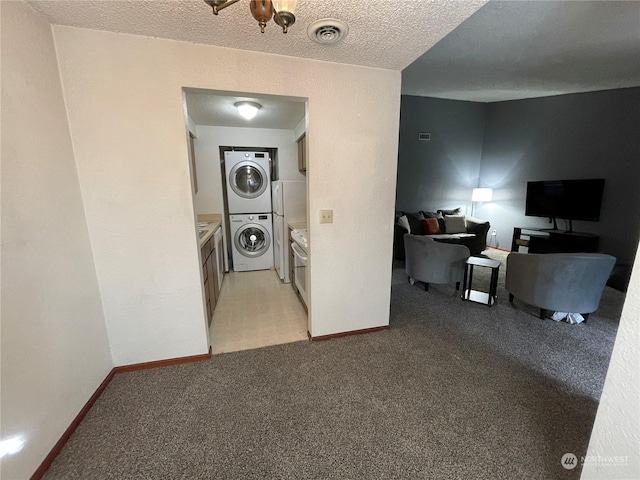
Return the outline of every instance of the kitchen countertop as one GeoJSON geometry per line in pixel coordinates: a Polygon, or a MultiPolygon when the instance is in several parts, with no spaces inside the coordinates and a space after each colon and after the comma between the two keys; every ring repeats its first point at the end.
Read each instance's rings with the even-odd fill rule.
{"type": "MultiPolygon", "coordinates": [[[[201,248],[211,237],[216,229],[221,226],[222,220],[222,214],[197,214],[197,222],[212,222],[203,229],[208,232],[199,239],[199,244],[201,248]]],[[[198,231],[201,229],[197,229],[198,231]]]]}
{"type": "Polygon", "coordinates": [[[307,223],[305,222],[289,222],[288,225],[289,228],[296,229],[307,229],[307,223]]]}

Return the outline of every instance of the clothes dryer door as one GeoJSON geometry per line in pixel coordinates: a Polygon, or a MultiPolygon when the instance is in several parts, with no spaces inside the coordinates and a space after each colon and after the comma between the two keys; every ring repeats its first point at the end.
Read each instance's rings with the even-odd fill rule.
{"type": "Polygon", "coordinates": [[[257,163],[250,161],[244,161],[235,165],[231,170],[229,177],[229,185],[235,194],[246,199],[253,199],[262,195],[269,185],[269,177],[263,168],[257,163]]]}

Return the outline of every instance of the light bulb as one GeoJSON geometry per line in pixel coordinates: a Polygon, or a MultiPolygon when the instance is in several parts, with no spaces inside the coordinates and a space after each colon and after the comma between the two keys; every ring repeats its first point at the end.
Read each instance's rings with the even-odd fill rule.
{"type": "Polygon", "coordinates": [[[296,0],[273,0],[273,7],[275,11],[279,13],[282,12],[288,12],[292,14],[294,13],[296,5],[296,0]]]}
{"type": "Polygon", "coordinates": [[[261,105],[257,103],[253,102],[238,102],[234,104],[238,110],[239,114],[246,119],[249,120],[255,117],[258,111],[261,107],[261,105]]]}

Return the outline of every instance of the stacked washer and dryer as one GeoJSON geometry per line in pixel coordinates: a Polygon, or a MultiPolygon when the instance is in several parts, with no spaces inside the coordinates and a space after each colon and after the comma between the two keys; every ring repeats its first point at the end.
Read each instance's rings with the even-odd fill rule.
{"type": "Polygon", "coordinates": [[[269,154],[265,152],[245,152],[227,151],[225,155],[225,167],[230,230],[232,249],[233,267],[234,271],[246,271],[270,269],[274,265],[273,250],[272,203],[270,175],[270,161],[269,154]]]}

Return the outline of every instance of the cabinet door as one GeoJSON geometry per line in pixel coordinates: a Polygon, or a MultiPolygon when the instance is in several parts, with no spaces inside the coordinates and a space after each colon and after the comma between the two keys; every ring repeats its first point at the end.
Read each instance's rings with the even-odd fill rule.
{"type": "Polygon", "coordinates": [[[196,167],[195,153],[194,142],[194,135],[189,131],[189,159],[191,166],[192,179],[193,187],[194,194],[198,192],[198,187],[196,167]]]}
{"type": "Polygon", "coordinates": [[[305,173],[307,169],[306,148],[306,134],[303,134],[297,142],[298,152],[298,168],[301,173],[305,173]]]}
{"type": "Polygon", "coordinates": [[[215,299],[216,304],[219,297],[220,291],[220,280],[218,277],[217,260],[218,262],[218,247],[217,249],[214,243],[214,247],[212,251],[210,256],[213,270],[213,279],[215,299]]]}
{"type": "Polygon", "coordinates": [[[201,249],[202,271],[203,287],[205,298],[206,307],[208,324],[210,325],[212,320],[211,293],[211,284],[213,280],[207,265],[208,261],[210,257],[210,245],[209,240],[201,249]]]}
{"type": "Polygon", "coordinates": [[[209,273],[207,267],[207,250],[206,245],[203,246],[201,251],[202,267],[202,272],[203,288],[205,296],[205,302],[207,305],[207,310],[208,320],[210,317],[210,302],[209,273]]]}
{"type": "Polygon", "coordinates": [[[212,314],[215,307],[216,303],[215,282],[215,268],[214,264],[215,262],[215,258],[213,255],[209,255],[206,262],[206,266],[208,277],[208,288],[211,305],[212,314]]]}
{"type": "Polygon", "coordinates": [[[208,272],[205,264],[203,267],[203,288],[205,296],[206,310],[208,325],[210,326],[212,318],[212,313],[210,291],[210,280],[208,276],[208,272]]]}

